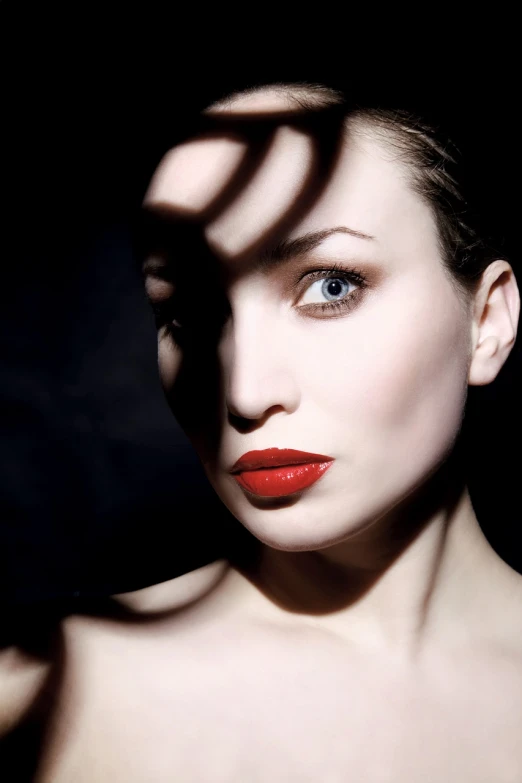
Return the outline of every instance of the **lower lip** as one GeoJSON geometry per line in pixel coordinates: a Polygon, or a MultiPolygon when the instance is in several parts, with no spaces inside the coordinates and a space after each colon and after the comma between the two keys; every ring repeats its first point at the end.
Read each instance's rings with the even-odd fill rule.
{"type": "Polygon", "coordinates": [[[235,479],[240,486],[253,494],[266,497],[280,497],[288,495],[304,490],[316,482],[332,464],[332,460],[325,462],[319,462],[246,471],[234,475],[235,479]]]}

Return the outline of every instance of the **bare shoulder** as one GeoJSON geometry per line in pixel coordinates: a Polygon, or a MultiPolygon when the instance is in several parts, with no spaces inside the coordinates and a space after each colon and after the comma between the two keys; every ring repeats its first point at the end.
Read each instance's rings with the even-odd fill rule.
{"type": "MultiPolygon", "coordinates": [[[[128,637],[129,631],[139,637],[138,629],[152,628],[155,620],[159,623],[175,619],[175,615],[203,598],[218,582],[224,568],[223,561],[216,561],[170,580],[141,590],[113,596],[113,612],[107,614],[102,611],[96,616],[73,614],[62,620],[53,631],[65,643],[69,666],[73,661],[73,649],[80,646],[90,653],[103,652],[103,640],[116,639],[119,635],[124,639],[128,637]]],[[[44,691],[57,665],[57,659],[52,650],[47,650],[47,654],[37,654],[16,643],[0,648],[0,738],[4,737],[23,723],[30,714],[44,691]]]]}
{"type": "Polygon", "coordinates": [[[63,624],[64,643],[67,671],[74,674],[76,682],[93,675],[99,680],[112,666],[118,655],[123,655],[118,664],[120,676],[124,674],[126,667],[141,666],[154,668],[167,651],[172,660],[175,650],[205,629],[205,623],[198,621],[204,607],[219,585],[227,568],[227,562],[220,559],[167,581],[136,591],[114,595],[108,603],[100,604],[100,609],[91,613],[72,615],[63,624]]]}
{"type": "Polygon", "coordinates": [[[213,589],[221,579],[227,568],[227,563],[223,560],[217,560],[167,581],[136,591],[118,594],[113,596],[114,601],[133,612],[140,613],[156,613],[170,612],[184,608],[200,600],[213,589]]]}
{"type": "MultiPolygon", "coordinates": [[[[122,779],[130,779],[122,768],[131,754],[123,750],[128,734],[139,736],[144,749],[149,741],[156,746],[166,731],[172,733],[182,722],[186,709],[186,695],[193,687],[202,657],[207,660],[218,644],[221,616],[217,613],[215,622],[209,622],[207,607],[227,568],[227,562],[217,561],[171,580],[139,591],[113,596],[112,611],[70,616],[62,624],[64,653],[55,711],[47,732],[37,783],[80,781],[106,780],[97,766],[115,764],[121,771],[122,779]],[[96,758],[91,756],[92,747],[96,747],[96,758]]],[[[222,634],[224,645],[228,634],[222,634]]]]}
{"type": "MultiPolygon", "coordinates": [[[[110,616],[72,616],[64,622],[65,656],[57,714],[47,736],[47,743],[36,783],[104,783],[115,778],[135,782],[150,777],[153,762],[155,780],[210,780],[214,770],[224,768],[223,781],[250,779],[270,761],[276,766],[289,757],[300,759],[305,748],[313,761],[326,751],[335,770],[350,768],[363,778],[377,740],[399,769],[392,779],[405,780],[412,764],[418,771],[417,779],[446,780],[448,770],[437,767],[444,762],[465,765],[483,754],[484,780],[519,780],[522,761],[518,750],[522,715],[522,669],[521,620],[514,609],[522,595],[522,578],[514,573],[496,607],[503,607],[497,625],[489,630],[481,655],[469,650],[427,673],[426,679],[388,677],[389,667],[363,653],[354,655],[342,644],[309,628],[258,622],[259,615],[231,608],[241,605],[240,593],[229,588],[226,565],[221,560],[165,583],[114,598],[121,610],[110,616]],[[501,763],[516,769],[516,775],[496,776],[489,773],[501,763]],[[463,748],[455,761],[453,737],[462,737],[463,748]],[[275,748],[283,736],[282,756],[267,754],[266,747],[275,748]],[[344,729],[339,738],[332,731],[332,720],[344,729]],[[432,778],[423,777],[427,764],[436,770],[432,778]],[[348,748],[344,736],[353,737],[348,748]]],[[[459,780],[478,780],[466,767],[459,780]]],[[[274,779],[274,769],[268,769],[265,778],[274,779]]]]}

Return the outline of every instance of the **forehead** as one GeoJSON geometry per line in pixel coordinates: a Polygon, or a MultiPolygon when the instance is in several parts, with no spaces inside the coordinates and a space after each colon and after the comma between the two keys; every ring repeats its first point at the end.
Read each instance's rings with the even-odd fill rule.
{"type": "MultiPolygon", "coordinates": [[[[436,247],[436,232],[432,211],[410,185],[407,168],[394,157],[392,145],[363,126],[349,126],[344,130],[339,148],[332,150],[331,166],[327,174],[318,167],[319,155],[316,140],[311,134],[284,122],[274,128],[266,144],[261,149],[239,134],[206,135],[187,141],[166,153],[152,178],[143,203],[149,208],[160,207],[179,219],[188,218],[200,221],[206,241],[223,260],[232,262],[265,241],[282,228],[289,238],[308,232],[322,231],[336,225],[346,225],[353,229],[376,237],[376,243],[389,250],[392,244],[411,247],[423,241],[436,247]]],[[[281,108],[280,98],[275,94],[247,96],[232,107],[239,112],[264,112],[281,108]]]]}

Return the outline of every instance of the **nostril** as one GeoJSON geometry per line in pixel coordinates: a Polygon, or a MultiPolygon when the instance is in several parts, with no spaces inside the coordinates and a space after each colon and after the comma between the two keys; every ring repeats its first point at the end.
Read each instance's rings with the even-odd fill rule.
{"type": "Polygon", "coordinates": [[[230,425],[234,427],[237,431],[243,433],[247,433],[251,431],[256,428],[258,424],[256,419],[246,418],[242,416],[237,415],[229,411],[228,417],[230,425]]]}
{"type": "Polygon", "coordinates": [[[248,417],[238,415],[229,410],[228,417],[229,422],[238,432],[245,433],[251,432],[263,426],[271,415],[278,412],[284,412],[285,410],[284,406],[277,404],[265,409],[261,415],[248,417]]]}

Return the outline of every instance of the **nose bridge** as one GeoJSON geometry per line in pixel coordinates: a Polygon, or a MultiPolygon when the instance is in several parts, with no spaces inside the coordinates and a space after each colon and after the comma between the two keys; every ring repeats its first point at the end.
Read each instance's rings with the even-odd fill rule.
{"type": "Polygon", "coordinates": [[[233,315],[224,354],[224,368],[226,379],[226,400],[229,411],[242,418],[254,419],[262,417],[267,410],[275,406],[280,406],[289,412],[295,409],[298,402],[298,389],[291,359],[291,354],[281,337],[282,325],[277,315],[276,309],[263,300],[262,291],[242,298],[241,304],[232,307],[233,315]]]}

